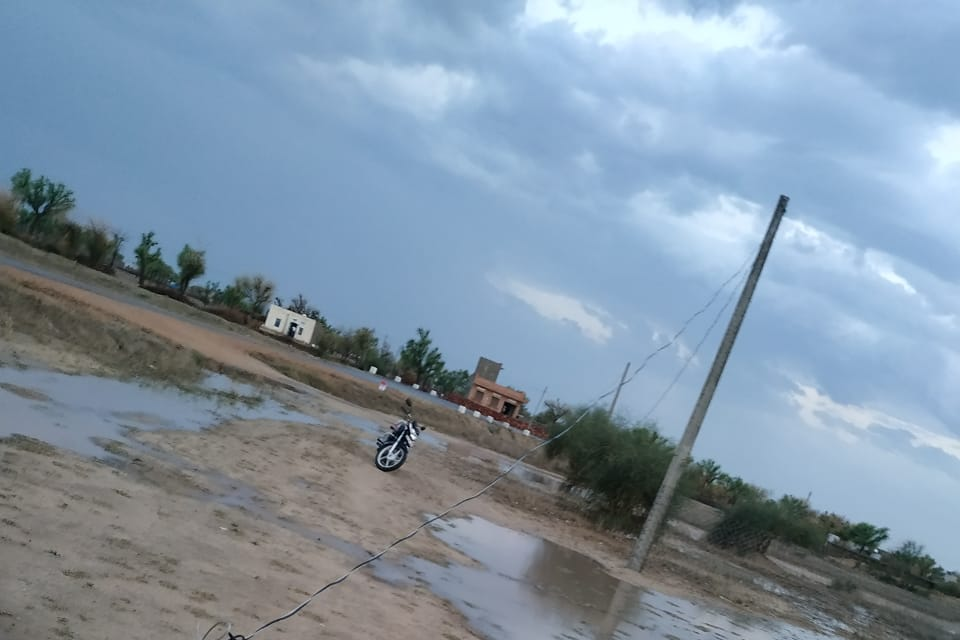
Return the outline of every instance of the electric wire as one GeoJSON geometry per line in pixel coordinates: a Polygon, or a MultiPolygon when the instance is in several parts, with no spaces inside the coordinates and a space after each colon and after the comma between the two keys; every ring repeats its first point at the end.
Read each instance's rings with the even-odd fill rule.
{"type": "MultiPolygon", "coordinates": [[[[704,305],[686,319],[674,336],[647,355],[625,380],[614,388],[598,396],[588,404],[576,419],[559,432],[541,442],[527,451],[478,491],[458,501],[440,513],[427,519],[405,535],[395,540],[379,552],[358,563],[338,578],[324,585],[291,610],[263,624],[248,636],[231,633],[232,625],[221,621],[211,626],[203,636],[198,635],[198,640],[208,640],[212,632],[221,627],[226,627],[225,633],[213,640],[250,640],[271,627],[295,616],[312,603],[315,599],[328,590],[346,581],[356,572],[379,559],[391,550],[412,538],[429,525],[442,519],[461,506],[484,495],[532,454],[569,433],[574,428],[601,402],[616,393],[617,389],[627,385],[641,372],[654,357],[674,344],[687,330],[698,317],[706,313],[730,283],[742,274],[750,261],[749,257],[738,269],[717,288],[704,305]]],[[[681,370],[680,376],[715,326],[737,292],[736,286],[681,370]]],[[[651,413],[679,379],[679,374],[647,415],[651,413]]]]}

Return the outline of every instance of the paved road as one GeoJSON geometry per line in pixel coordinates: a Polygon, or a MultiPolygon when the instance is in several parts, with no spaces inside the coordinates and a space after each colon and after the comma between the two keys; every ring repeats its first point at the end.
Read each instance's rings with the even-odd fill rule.
{"type": "MultiPolygon", "coordinates": [[[[221,324],[212,314],[209,321],[196,318],[184,313],[177,313],[137,296],[134,290],[126,292],[103,286],[91,281],[74,277],[54,269],[50,269],[23,261],[0,251],[0,266],[7,266],[51,280],[100,295],[111,300],[127,304],[185,322],[194,326],[213,331],[225,336],[246,341],[251,347],[280,346],[277,342],[267,337],[221,324]]],[[[384,377],[312,356],[296,348],[288,347],[292,356],[306,363],[323,367],[331,371],[375,384],[379,383],[384,377]]],[[[458,405],[389,380],[390,387],[418,401],[425,401],[451,409],[456,410],[458,405]]]]}

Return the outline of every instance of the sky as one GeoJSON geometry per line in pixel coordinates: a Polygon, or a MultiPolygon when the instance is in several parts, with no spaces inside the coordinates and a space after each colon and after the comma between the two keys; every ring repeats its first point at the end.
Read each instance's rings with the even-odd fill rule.
{"type": "MultiPolygon", "coordinates": [[[[225,283],[240,273],[263,273],[276,281],[282,298],[302,293],[336,326],[372,326],[397,347],[422,326],[428,328],[451,367],[472,369],[480,355],[505,363],[500,381],[526,390],[534,405],[541,396],[585,403],[615,385],[626,362],[638,363],[669,336],[753,255],[780,194],[790,196],[789,209],[694,452],[777,494],[810,495],[814,507],[890,527],[892,545],[915,538],[949,569],[960,569],[955,533],[960,526],[960,318],[960,226],[954,222],[960,172],[960,91],[953,68],[960,50],[960,8],[954,0],[814,2],[810,0],[498,0],[456,3],[439,0],[76,2],[0,2],[0,174],[27,167],[72,186],[78,199],[77,219],[104,219],[132,239],[152,229],[170,260],[185,242],[207,250],[208,278],[225,283]]],[[[670,348],[659,354],[622,393],[619,407],[632,418],[644,417],[700,341],[730,289],[670,348]]],[[[653,417],[668,437],[681,434],[729,315],[730,306],[653,417]]]]}

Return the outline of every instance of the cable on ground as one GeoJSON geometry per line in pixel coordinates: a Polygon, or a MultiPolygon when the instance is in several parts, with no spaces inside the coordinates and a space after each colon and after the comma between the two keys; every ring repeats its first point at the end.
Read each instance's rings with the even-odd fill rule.
{"type": "MultiPolygon", "coordinates": [[[[569,433],[597,405],[634,379],[654,357],[674,344],[686,331],[696,318],[703,314],[709,309],[731,282],[743,273],[750,261],[749,258],[743,265],[720,285],[707,302],[686,320],[672,338],[647,355],[622,384],[602,394],[589,403],[576,419],[561,431],[528,450],[480,490],[460,500],[440,513],[427,519],[407,534],[395,540],[378,553],[358,563],[337,579],[327,583],[290,611],[263,624],[248,636],[231,633],[232,626],[225,622],[217,622],[202,636],[197,633],[198,640],[250,640],[265,630],[298,614],[324,592],[344,582],[357,571],[381,558],[389,551],[415,536],[422,530],[437,521],[442,519],[464,504],[482,496],[528,457],[537,451],[569,433]],[[225,633],[215,638],[210,638],[210,634],[222,627],[226,627],[225,633]]],[[[696,346],[697,351],[717,323],[738,290],[734,288],[728,299],[720,310],[701,341],[696,346]]],[[[679,378],[679,374],[662,395],[661,401],[679,378]]],[[[685,369],[696,353],[696,349],[688,359],[680,373],[685,369]]]]}

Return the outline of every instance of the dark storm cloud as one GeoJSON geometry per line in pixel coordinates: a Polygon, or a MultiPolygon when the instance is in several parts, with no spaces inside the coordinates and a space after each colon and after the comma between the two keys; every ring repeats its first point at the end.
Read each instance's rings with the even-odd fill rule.
{"type": "MultiPolygon", "coordinates": [[[[743,5],[731,1],[665,0],[652,18],[668,31],[611,41],[567,21],[522,23],[525,2],[228,2],[94,5],[27,3],[0,5],[0,23],[18,25],[0,47],[34,51],[28,67],[0,56],[8,90],[0,96],[0,116],[10,139],[4,173],[27,163],[70,183],[88,206],[134,235],[153,227],[166,245],[195,240],[207,247],[212,271],[224,282],[240,271],[264,271],[279,281],[283,296],[303,291],[337,324],[374,326],[396,346],[418,326],[430,326],[451,365],[469,367],[480,353],[506,362],[511,383],[553,397],[585,401],[614,383],[626,360],[637,362],[655,345],[654,334],[671,334],[752,251],[779,193],[791,195],[790,222],[781,232],[710,418],[703,452],[780,492],[816,481],[819,493],[850,481],[846,462],[855,457],[860,477],[883,484],[885,457],[898,451],[905,474],[916,466],[905,443],[896,439],[858,451],[832,447],[830,430],[811,437],[789,395],[800,378],[825,391],[820,409],[850,418],[881,399],[884,412],[938,432],[960,423],[960,342],[951,315],[960,315],[954,230],[924,214],[923,186],[931,163],[923,145],[958,91],[946,78],[950,57],[937,31],[949,27],[952,12],[936,26],[926,10],[903,5],[783,2],[752,9],[762,20],[742,26],[743,5]],[[818,468],[793,467],[795,449],[818,468]],[[38,86],[37,76],[61,79],[38,86]]],[[[635,414],[646,413],[713,317],[714,308],[684,335],[682,347],[666,351],[624,393],[622,405],[635,414]]],[[[673,436],[683,424],[718,339],[717,331],[655,416],[673,436]]],[[[905,497],[894,528],[930,516],[905,497]]],[[[859,509],[861,496],[840,491],[838,500],[859,509]]]]}

